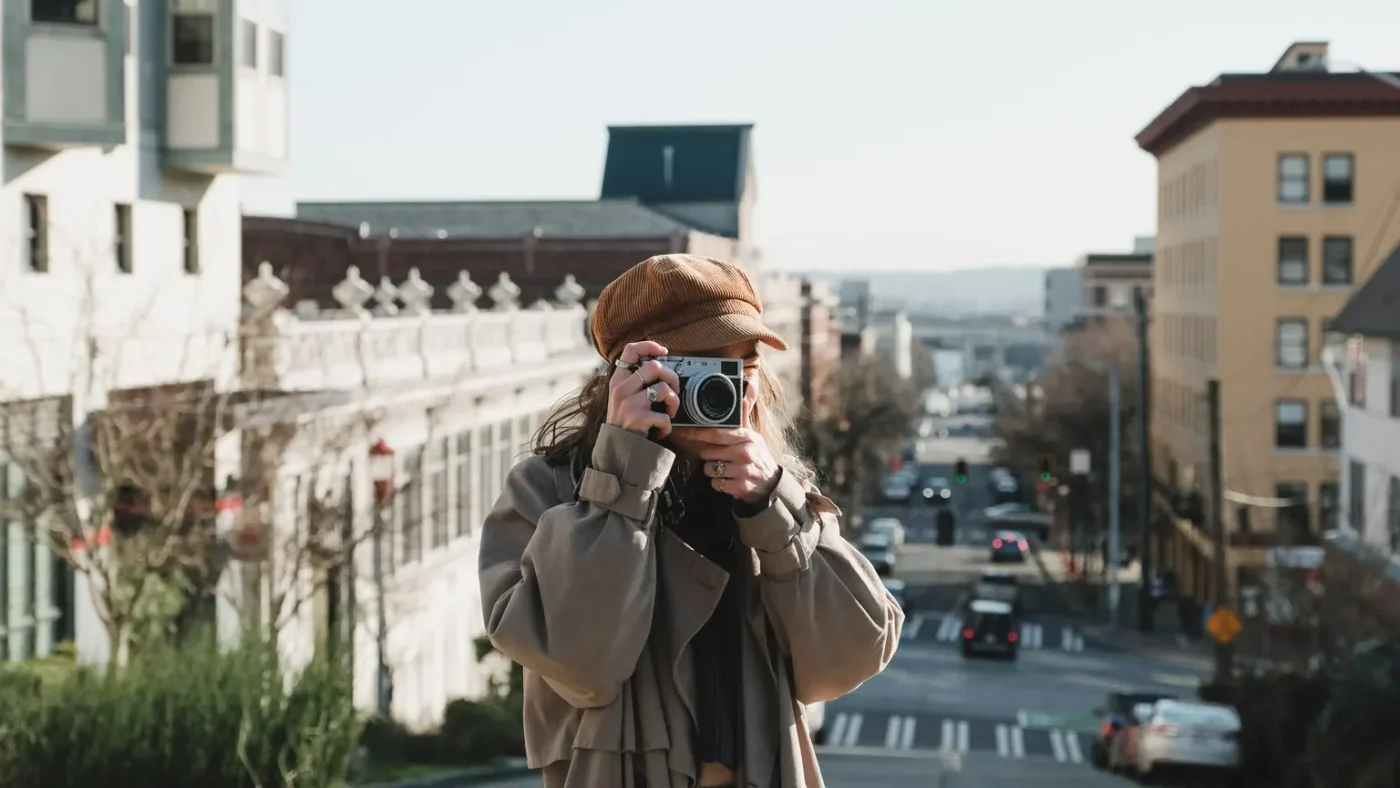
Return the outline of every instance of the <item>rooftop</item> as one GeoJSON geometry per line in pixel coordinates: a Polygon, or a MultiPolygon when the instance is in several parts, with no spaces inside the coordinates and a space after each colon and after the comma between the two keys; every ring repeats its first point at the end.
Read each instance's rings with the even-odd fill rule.
{"type": "Polygon", "coordinates": [[[1190,87],[1151,121],[1135,138],[1142,150],[1159,156],[1215,121],[1235,118],[1400,117],[1400,73],[1382,72],[1332,72],[1327,67],[1327,48],[1325,42],[1300,42],[1291,46],[1269,72],[1259,73],[1225,73],[1206,85],[1190,87]]]}
{"type": "Polygon", "coordinates": [[[297,202],[296,209],[297,219],[359,228],[370,237],[390,235],[405,238],[517,238],[529,235],[578,238],[663,237],[689,232],[693,227],[644,206],[634,198],[597,200],[485,201],[431,201],[297,202]]]}
{"type": "Polygon", "coordinates": [[[1381,264],[1372,276],[1356,289],[1340,312],[1329,324],[1329,330],[1356,335],[1400,341],[1400,245],[1398,245],[1381,264]]]}

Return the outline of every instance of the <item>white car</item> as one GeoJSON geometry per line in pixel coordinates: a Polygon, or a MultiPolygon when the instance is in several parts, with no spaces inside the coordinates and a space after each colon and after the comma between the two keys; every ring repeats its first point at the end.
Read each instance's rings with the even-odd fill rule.
{"type": "Polygon", "coordinates": [[[1134,750],[1134,769],[1141,777],[1151,777],[1159,767],[1182,766],[1217,769],[1223,772],[1230,772],[1238,768],[1240,761],[1239,736],[1241,721],[1235,709],[1227,705],[1169,700],[1160,700],[1142,717],[1143,721],[1134,750]]]}
{"type": "Polygon", "coordinates": [[[825,719],[825,710],[826,702],[807,703],[805,707],[809,732],[815,744],[824,744],[826,740],[825,719]]]}
{"type": "Polygon", "coordinates": [[[871,520],[866,529],[868,534],[883,534],[889,536],[892,546],[897,549],[904,547],[906,535],[906,529],[898,519],[892,518],[876,518],[871,520]]]}

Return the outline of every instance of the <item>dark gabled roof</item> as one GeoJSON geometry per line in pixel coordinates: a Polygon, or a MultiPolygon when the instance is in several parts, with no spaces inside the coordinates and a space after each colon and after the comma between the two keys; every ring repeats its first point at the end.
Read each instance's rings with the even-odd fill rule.
{"type": "Polygon", "coordinates": [[[317,202],[298,202],[296,208],[297,219],[357,227],[367,222],[371,236],[383,236],[393,229],[403,238],[508,238],[537,234],[542,237],[597,238],[662,237],[688,232],[692,227],[644,206],[634,200],[569,201],[317,202]]]}
{"type": "Polygon", "coordinates": [[[1340,313],[1328,325],[1329,330],[1349,334],[1388,339],[1400,339],[1400,245],[1397,246],[1372,275],[1350,297],[1340,313]]]}
{"type": "Polygon", "coordinates": [[[1300,70],[1265,73],[1223,74],[1209,84],[1189,88],[1145,127],[1134,139],[1144,151],[1160,156],[1214,121],[1231,118],[1270,118],[1400,116],[1400,91],[1382,79],[1400,77],[1396,74],[1300,70]]]}
{"type": "Polygon", "coordinates": [[[647,204],[725,202],[737,203],[744,192],[749,161],[752,124],[734,125],[653,126],[611,126],[601,193],[602,199],[633,198],[647,204]]]}

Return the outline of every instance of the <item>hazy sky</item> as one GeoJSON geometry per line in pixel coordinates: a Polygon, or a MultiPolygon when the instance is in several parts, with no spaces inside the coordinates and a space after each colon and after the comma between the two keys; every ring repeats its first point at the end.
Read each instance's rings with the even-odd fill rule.
{"type": "Polygon", "coordinates": [[[608,124],[754,122],[759,191],[757,241],[773,266],[831,268],[867,266],[940,269],[1001,264],[1064,264],[1086,251],[1128,248],[1134,235],[1152,233],[1155,207],[1152,158],[1135,147],[1133,135],[1184,89],[1226,71],[1265,70],[1294,39],[1330,39],[1333,56],[1374,69],[1400,69],[1400,0],[1175,0],[1151,3],[1108,0],[865,0],[856,3],[741,0],[669,3],[658,0],[290,0],[291,163],[284,177],[248,179],[247,211],[288,213],[294,199],[594,198],[599,190],[608,124]]]}

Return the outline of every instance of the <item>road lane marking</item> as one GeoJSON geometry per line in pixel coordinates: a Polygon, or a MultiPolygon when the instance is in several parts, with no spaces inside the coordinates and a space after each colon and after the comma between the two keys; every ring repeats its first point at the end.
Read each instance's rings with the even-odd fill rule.
{"type": "Polygon", "coordinates": [[[849,720],[849,715],[845,712],[838,712],[834,717],[831,724],[831,729],[828,737],[828,741],[838,745],[844,743],[844,736],[849,720]]]}
{"type": "Polygon", "coordinates": [[[1070,629],[1071,641],[1071,651],[1078,652],[1082,652],[1085,646],[1083,636],[1070,629]]]}
{"type": "Polygon", "coordinates": [[[1029,722],[1029,713],[1025,710],[1020,710],[1017,714],[1017,727],[1024,728],[1030,727],[1029,722]]]}
{"type": "Polygon", "coordinates": [[[945,719],[942,723],[941,737],[940,742],[940,749],[945,752],[950,752],[954,750],[956,744],[955,737],[955,722],[950,719],[945,719]]]}
{"type": "Polygon", "coordinates": [[[1071,645],[1073,637],[1073,633],[1067,628],[1062,628],[1061,631],[1062,635],[1061,642],[1062,649],[1066,651],[1072,651],[1071,645]]]}
{"type": "Polygon", "coordinates": [[[957,734],[958,750],[961,752],[969,752],[969,723],[966,721],[958,721],[957,734]]]}
{"type": "Polygon", "coordinates": [[[1081,763],[1083,759],[1077,734],[1073,732],[1066,732],[1065,741],[1067,753],[1071,762],[1076,763],[1081,763]]]}
{"type": "Polygon", "coordinates": [[[959,622],[955,617],[949,615],[945,615],[940,622],[940,627],[938,633],[938,640],[947,642],[951,642],[956,639],[959,622]]]}
{"type": "Polygon", "coordinates": [[[1002,757],[1006,757],[1010,754],[1009,733],[1006,725],[998,723],[995,729],[997,752],[1002,757]]]}
{"type": "Polygon", "coordinates": [[[904,717],[898,715],[891,715],[888,721],[885,739],[885,749],[894,749],[897,747],[902,730],[904,717]]]}
{"type": "Polygon", "coordinates": [[[1055,759],[1062,762],[1066,760],[1065,744],[1062,733],[1059,729],[1052,729],[1050,732],[1050,740],[1055,759]]]}
{"type": "Polygon", "coordinates": [[[1031,648],[1040,648],[1043,642],[1043,628],[1040,624],[1034,623],[1024,623],[1021,628],[1021,635],[1024,647],[1031,648]]]}
{"type": "Polygon", "coordinates": [[[916,639],[925,617],[921,615],[916,615],[907,621],[902,634],[902,640],[912,640],[916,639]]]}
{"type": "Polygon", "coordinates": [[[916,719],[912,716],[907,716],[905,720],[899,743],[900,749],[905,750],[911,750],[913,746],[916,719]]]}
{"type": "Polygon", "coordinates": [[[858,742],[863,720],[863,715],[858,712],[853,712],[847,729],[844,741],[840,742],[843,746],[855,746],[858,742]]]}
{"type": "Polygon", "coordinates": [[[1011,737],[1011,749],[1013,757],[1019,759],[1024,757],[1025,753],[1023,730],[1020,726],[1015,726],[1010,729],[1011,737]]]}

